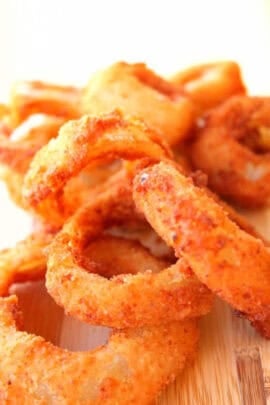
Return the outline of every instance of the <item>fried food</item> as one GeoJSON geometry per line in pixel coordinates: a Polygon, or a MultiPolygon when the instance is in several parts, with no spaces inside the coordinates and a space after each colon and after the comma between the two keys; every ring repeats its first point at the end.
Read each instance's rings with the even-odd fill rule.
{"type": "Polygon", "coordinates": [[[98,167],[84,170],[79,175],[71,180],[57,199],[50,199],[46,200],[40,204],[37,211],[32,209],[31,207],[23,197],[22,192],[22,188],[24,180],[24,175],[12,169],[8,166],[2,165],[0,163],[0,178],[5,184],[10,197],[16,205],[31,213],[34,217],[34,218],[55,229],[60,229],[66,220],[75,212],[77,208],[89,199],[94,197],[95,193],[95,188],[104,182],[109,186],[111,185],[105,181],[115,174],[120,170],[120,166],[117,161],[113,164],[109,165],[102,165],[98,167]]]}
{"type": "Polygon", "coordinates": [[[138,119],[124,118],[120,111],[114,111],[112,113],[96,117],[92,116],[85,116],[78,120],[69,122],[62,127],[57,138],[52,140],[36,154],[32,161],[24,183],[24,195],[31,206],[38,207],[39,202],[51,196],[55,196],[62,189],[69,179],[76,175],[83,169],[91,164],[95,166],[100,162],[107,159],[111,160],[120,158],[129,159],[138,159],[144,157],[149,157],[157,160],[170,154],[167,145],[159,138],[157,134],[138,119]]]}
{"type": "Polygon", "coordinates": [[[45,233],[40,231],[40,232],[31,235],[24,240],[17,243],[14,247],[0,251],[0,296],[7,295],[10,287],[12,283],[37,280],[44,277],[46,270],[46,264],[47,262],[44,249],[48,246],[52,239],[53,235],[50,233],[45,233]]]}
{"type": "Polygon", "coordinates": [[[12,169],[24,174],[28,168],[31,160],[37,151],[43,146],[52,138],[56,137],[61,126],[64,124],[65,120],[62,118],[45,114],[34,114],[30,116],[13,131],[11,133],[9,137],[0,134],[0,163],[7,165],[12,169]]]}
{"type": "Polygon", "coordinates": [[[122,62],[118,62],[93,76],[86,87],[83,98],[82,104],[84,113],[98,115],[102,113],[109,113],[113,108],[120,109],[127,115],[137,116],[143,120],[151,127],[162,134],[161,135],[170,145],[178,143],[187,137],[193,124],[194,114],[194,108],[192,103],[178,87],[158,76],[143,63],[129,64],[122,62]]]}
{"type": "Polygon", "coordinates": [[[34,81],[18,83],[13,89],[9,106],[0,104],[0,176],[5,182],[14,201],[34,216],[33,234],[12,248],[0,251],[0,343],[2,354],[0,364],[0,402],[6,403],[113,404],[151,404],[162,389],[194,358],[198,340],[198,318],[211,310],[215,293],[249,320],[263,336],[270,338],[270,255],[267,241],[260,239],[253,227],[215,192],[243,205],[257,206],[268,203],[268,166],[270,143],[269,98],[246,97],[239,67],[235,62],[226,61],[196,66],[179,73],[170,81],[161,78],[144,64],[117,63],[93,76],[84,89],[34,81]],[[86,323],[115,328],[107,343],[93,351],[73,353],[54,346],[38,336],[19,331],[22,321],[16,296],[2,297],[11,293],[11,283],[44,278],[49,294],[67,313],[86,323]]]}
{"type": "Polygon", "coordinates": [[[56,347],[40,337],[16,330],[16,324],[20,322],[21,315],[18,309],[16,296],[6,298],[0,298],[0,345],[5,356],[1,358],[0,369],[0,390],[2,401],[17,402],[19,397],[22,404],[37,402],[41,404],[47,404],[52,401],[57,403],[74,404],[110,404],[114,403],[126,405],[131,403],[144,405],[151,404],[161,389],[171,382],[193,356],[197,346],[198,338],[198,331],[197,322],[192,320],[170,323],[156,327],[116,331],[111,336],[107,344],[91,352],[71,352],[56,347]],[[144,389],[139,389],[137,384],[142,380],[144,389]]]}
{"type": "Polygon", "coordinates": [[[270,338],[270,254],[262,241],[251,236],[239,229],[237,225],[230,220],[223,208],[207,195],[204,190],[194,185],[191,179],[186,177],[170,164],[166,163],[160,163],[139,172],[134,181],[134,198],[137,208],[141,210],[157,233],[165,240],[167,244],[175,249],[175,254],[179,257],[183,256],[201,282],[208,286],[215,293],[245,315],[263,336],[270,338]]]}
{"type": "Polygon", "coordinates": [[[198,131],[196,139],[191,147],[191,156],[194,166],[207,173],[210,187],[222,196],[244,207],[258,207],[268,204],[270,193],[270,161],[269,157],[270,147],[270,98],[250,97],[239,96],[230,99],[220,106],[210,112],[201,123],[201,127],[198,131]]]}
{"type": "Polygon", "coordinates": [[[208,196],[213,199],[224,209],[230,220],[236,223],[239,228],[251,235],[262,240],[265,245],[269,246],[270,242],[259,232],[255,228],[246,218],[246,217],[241,214],[229,204],[223,200],[216,194],[206,187],[204,187],[204,189],[208,196]]]}
{"type": "Polygon", "coordinates": [[[5,117],[9,114],[9,108],[6,104],[0,103],[0,120],[5,117]]]}
{"type": "Polygon", "coordinates": [[[11,92],[10,107],[11,121],[15,127],[17,126],[33,114],[40,113],[57,116],[67,119],[72,119],[80,117],[81,113],[80,107],[81,103],[81,97],[82,93],[80,89],[70,86],[64,86],[38,81],[21,81],[14,84],[11,92]]]}
{"type": "Polygon", "coordinates": [[[239,65],[232,61],[225,61],[221,62],[218,62],[206,64],[195,65],[174,75],[170,81],[175,84],[180,86],[195,104],[199,113],[215,107],[234,95],[245,94],[246,90],[241,75],[241,71],[239,65]]]}
{"type": "Polygon", "coordinates": [[[93,242],[95,247],[100,244],[99,237],[105,228],[122,222],[126,223],[134,216],[133,209],[133,202],[119,197],[123,190],[119,189],[113,193],[106,191],[78,211],[63,228],[53,241],[49,249],[48,260],[48,270],[46,276],[46,286],[48,291],[57,303],[65,308],[66,312],[87,323],[119,328],[134,327],[157,324],[201,315],[209,312],[212,306],[212,294],[193,275],[185,260],[181,259],[174,265],[170,266],[159,259],[151,257],[150,253],[141,246],[132,241],[126,242],[114,240],[115,245],[121,245],[110,252],[112,262],[117,261],[116,256],[121,256],[121,250],[125,250],[125,255],[131,260],[129,249],[132,245],[137,257],[133,264],[136,268],[131,271],[131,265],[123,265],[123,261],[118,260],[118,269],[113,265],[107,269],[108,258],[102,265],[103,258],[107,253],[102,253],[101,261],[96,262],[96,257],[91,246],[93,242]],[[147,271],[144,265],[138,266],[146,255],[151,265],[147,271]]]}
{"type": "Polygon", "coordinates": [[[12,128],[10,120],[10,112],[9,107],[5,104],[0,103],[0,134],[3,135],[9,136],[10,132],[11,132],[12,128]]]}

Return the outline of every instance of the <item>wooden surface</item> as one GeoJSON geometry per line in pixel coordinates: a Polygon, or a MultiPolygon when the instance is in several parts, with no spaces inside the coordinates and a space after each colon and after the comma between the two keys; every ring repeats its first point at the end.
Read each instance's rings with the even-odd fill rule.
{"type": "MultiPolygon", "coordinates": [[[[259,337],[247,322],[237,317],[226,304],[217,299],[213,311],[201,320],[201,335],[199,352],[195,363],[184,371],[174,384],[163,393],[158,401],[158,405],[266,405],[270,405],[270,342],[259,337]]],[[[88,350],[106,341],[108,329],[99,327],[91,327],[71,318],[64,316],[63,312],[48,295],[42,282],[17,286],[12,289],[18,293],[25,317],[25,329],[43,336],[47,339],[60,346],[74,351],[79,350],[88,350]]],[[[268,212],[250,214],[251,219],[264,234],[270,233],[270,217],[268,212]]]]}

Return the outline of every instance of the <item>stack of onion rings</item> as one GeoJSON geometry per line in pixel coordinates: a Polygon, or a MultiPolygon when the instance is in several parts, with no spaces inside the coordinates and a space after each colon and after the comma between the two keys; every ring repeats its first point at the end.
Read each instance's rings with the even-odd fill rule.
{"type": "MultiPolygon", "coordinates": [[[[233,145],[231,162],[240,160],[235,143],[252,154],[246,157],[245,164],[253,165],[255,153],[265,161],[269,146],[268,99],[230,96],[246,93],[238,65],[231,61],[197,66],[179,74],[169,83],[142,64],[129,64],[120,62],[95,75],[83,90],[40,82],[20,82],[13,90],[10,106],[0,105],[0,171],[14,200],[35,217],[34,233],[14,247],[0,253],[0,344],[6,354],[0,363],[0,402],[47,402],[98,404],[150,404],[161,390],[194,358],[198,340],[198,318],[211,310],[215,293],[248,318],[263,336],[270,338],[270,288],[268,244],[244,218],[212,191],[207,188],[208,184],[221,194],[245,205],[257,205],[267,202],[268,194],[262,192],[257,199],[252,188],[243,183],[236,194],[235,182],[224,190],[215,185],[212,174],[228,163],[229,152],[223,159],[219,151],[228,151],[228,145],[233,145]],[[115,330],[106,345],[92,352],[72,353],[55,347],[40,337],[19,331],[21,317],[15,296],[3,298],[13,283],[44,278],[48,292],[65,312],[87,323],[111,327],[115,330]],[[153,239],[162,238],[165,248],[158,252],[144,240],[146,231],[153,239]],[[220,149],[218,143],[225,132],[227,145],[220,149]],[[209,138],[216,147],[213,151],[207,147],[209,138]],[[192,173],[193,166],[205,170],[192,173]],[[145,389],[137,389],[139,380],[145,389]]],[[[265,177],[260,188],[256,177],[255,188],[268,190],[265,177]]],[[[241,179],[241,167],[236,165],[234,171],[241,179]]]]}

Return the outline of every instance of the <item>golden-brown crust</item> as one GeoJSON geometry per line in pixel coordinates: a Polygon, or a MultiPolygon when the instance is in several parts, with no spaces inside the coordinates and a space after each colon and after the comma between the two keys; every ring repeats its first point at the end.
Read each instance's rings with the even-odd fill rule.
{"type": "Polygon", "coordinates": [[[15,127],[25,120],[30,115],[38,113],[43,113],[70,119],[78,118],[81,114],[80,106],[81,104],[81,90],[71,86],[64,86],[38,81],[22,81],[14,84],[11,93],[10,105],[11,121],[15,127]]]}
{"type": "Polygon", "coordinates": [[[30,116],[11,133],[9,137],[0,134],[0,162],[21,173],[25,173],[29,166],[31,160],[37,151],[43,146],[52,138],[57,136],[58,131],[65,121],[64,119],[55,116],[51,116],[44,114],[35,114],[30,116]]]}
{"type": "Polygon", "coordinates": [[[0,369],[0,386],[1,400],[10,403],[17,403],[19,397],[22,404],[37,403],[45,405],[52,401],[69,405],[78,404],[95,405],[116,403],[120,405],[129,404],[149,405],[154,400],[156,396],[184,367],[187,361],[194,356],[198,340],[198,331],[197,322],[193,320],[186,321],[181,323],[177,322],[156,327],[126,330],[113,333],[106,345],[91,352],[69,352],[54,346],[40,337],[16,330],[16,321],[18,310],[15,297],[0,298],[0,345],[4,355],[1,360],[0,369]],[[138,384],[143,379],[144,389],[138,389],[138,384]]]}
{"type": "Polygon", "coordinates": [[[12,283],[40,279],[45,276],[46,268],[46,262],[45,249],[51,241],[53,235],[50,233],[39,231],[39,232],[31,235],[24,240],[17,243],[14,247],[0,251],[0,297],[7,294],[12,283]]]}
{"type": "Polygon", "coordinates": [[[245,144],[250,137],[254,137],[254,133],[260,132],[261,128],[270,127],[270,98],[248,97],[242,97],[238,96],[230,99],[219,107],[213,110],[205,117],[203,126],[198,132],[197,137],[191,147],[191,155],[192,161],[195,167],[200,169],[207,173],[210,187],[219,194],[244,207],[256,207],[268,204],[270,193],[270,172],[269,153],[260,154],[253,150],[245,144]]]}
{"type": "Polygon", "coordinates": [[[174,247],[177,256],[183,255],[199,279],[204,283],[214,292],[248,317],[265,337],[270,338],[270,253],[261,240],[254,238],[238,228],[228,217],[223,208],[211,199],[204,190],[197,187],[186,177],[170,164],[161,163],[141,171],[135,179],[134,196],[137,207],[143,212],[149,222],[160,236],[166,241],[168,245],[174,247]]]}
{"type": "MultiPolygon", "coordinates": [[[[69,199],[66,192],[66,200],[62,197],[66,190],[64,187],[67,182],[85,168],[89,170],[102,162],[120,158],[134,159],[149,157],[158,160],[171,154],[169,149],[156,133],[139,120],[130,118],[126,119],[118,110],[110,114],[98,117],[88,116],[83,117],[79,120],[69,122],[62,127],[57,138],[52,140],[36,154],[32,161],[24,182],[24,195],[28,203],[38,214],[43,215],[44,205],[49,204],[53,207],[59,207],[60,212],[65,212],[65,201],[69,199]]],[[[80,195],[86,190],[83,186],[80,195]]],[[[68,211],[69,204],[66,204],[68,211]]]]}
{"type": "MultiPolygon", "coordinates": [[[[68,313],[88,323],[120,328],[133,327],[155,324],[197,316],[207,313],[212,307],[212,294],[193,276],[184,260],[179,260],[176,264],[169,267],[165,266],[161,272],[157,273],[150,268],[148,272],[140,273],[139,261],[132,263],[137,269],[136,274],[131,274],[126,267],[126,274],[107,279],[102,272],[102,268],[95,264],[94,255],[83,259],[85,248],[99,237],[106,227],[136,220],[130,186],[117,182],[114,187],[108,188],[87,204],[81,207],[65,225],[53,241],[49,249],[48,262],[48,270],[46,276],[46,286],[48,291],[59,305],[63,306],[68,313]]],[[[143,247],[138,248],[138,255],[142,253],[143,247]]],[[[121,273],[125,272],[122,268],[121,273]]]]}
{"type": "Polygon", "coordinates": [[[144,64],[140,63],[134,64],[129,64],[122,62],[118,62],[93,76],[86,87],[82,103],[84,113],[97,115],[110,112],[114,108],[121,109],[125,114],[137,116],[143,120],[151,127],[160,132],[162,137],[171,145],[179,143],[188,136],[190,130],[193,124],[194,114],[194,110],[193,103],[184,95],[183,91],[176,86],[157,75],[144,64]]]}
{"type": "Polygon", "coordinates": [[[220,104],[231,96],[239,94],[245,94],[246,90],[241,75],[240,67],[236,62],[230,61],[223,61],[221,62],[215,62],[207,64],[200,64],[179,72],[172,77],[171,81],[179,86],[191,99],[197,107],[199,113],[201,113],[220,104]]]}

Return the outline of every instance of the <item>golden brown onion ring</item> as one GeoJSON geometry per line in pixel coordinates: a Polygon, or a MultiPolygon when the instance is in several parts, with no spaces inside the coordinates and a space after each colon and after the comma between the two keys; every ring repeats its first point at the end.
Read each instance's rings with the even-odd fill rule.
{"type": "Polygon", "coordinates": [[[71,86],[62,86],[39,81],[21,81],[16,83],[15,83],[12,89],[10,103],[11,119],[14,126],[18,125],[26,119],[32,114],[41,113],[58,116],[67,119],[71,119],[78,118],[81,114],[80,107],[82,90],[71,86]]]}
{"type": "MultiPolygon", "coordinates": [[[[169,264],[166,260],[159,259],[152,255],[149,250],[142,246],[139,242],[121,237],[112,235],[102,235],[91,242],[78,258],[77,256],[75,260],[89,272],[95,272],[95,268],[97,274],[101,274],[106,278],[113,278],[121,275],[143,273],[149,271],[155,273],[159,272],[165,268],[169,264]]],[[[122,279],[119,276],[119,281],[122,279]]]]}
{"type": "Polygon", "coordinates": [[[7,116],[8,114],[9,116],[9,108],[6,104],[0,103],[0,119],[1,119],[7,116]]]}
{"type": "Polygon", "coordinates": [[[12,283],[36,280],[44,277],[46,269],[46,259],[44,250],[52,240],[52,234],[49,233],[39,232],[29,236],[29,237],[24,240],[17,243],[14,247],[0,251],[0,296],[6,295],[12,283]]]}
{"type": "Polygon", "coordinates": [[[228,217],[225,211],[201,189],[195,186],[192,181],[168,163],[160,163],[140,172],[135,179],[134,186],[134,198],[137,206],[144,214],[157,233],[165,240],[168,245],[173,247],[177,256],[185,258],[199,279],[218,295],[247,317],[263,336],[270,338],[270,252],[260,240],[253,237],[241,230],[228,217]]]}
{"type": "Polygon", "coordinates": [[[117,404],[122,405],[131,404],[150,405],[160,391],[170,382],[174,380],[176,376],[185,366],[188,360],[192,359],[197,348],[198,336],[197,321],[191,320],[171,323],[154,327],[118,331],[113,333],[106,345],[90,352],[69,352],[53,345],[40,337],[17,330],[16,323],[20,323],[21,316],[18,309],[16,296],[6,298],[0,298],[0,347],[5,355],[1,358],[0,371],[0,392],[2,401],[12,403],[18,403],[18,398],[24,403],[35,403],[46,404],[54,402],[70,405],[76,404],[95,405],[117,404]],[[139,389],[140,380],[143,384],[143,389],[139,389]]]}
{"type": "Polygon", "coordinates": [[[45,223],[55,229],[59,229],[63,224],[80,206],[91,198],[95,198],[96,188],[103,188],[102,183],[104,181],[104,187],[110,187],[112,182],[122,181],[121,178],[125,177],[123,171],[118,175],[119,166],[115,165],[103,165],[95,168],[87,169],[81,173],[76,177],[72,178],[65,188],[63,192],[59,195],[57,199],[48,199],[39,204],[38,211],[32,209],[32,208],[22,196],[22,187],[24,179],[24,175],[14,170],[7,166],[0,165],[0,179],[5,183],[10,197],[16,205],[33,214],[36,219],[45,223]],[[110,180],[110,175],[113,178],[110,180]]]}
{"type": "Polygon", "coordinates": [[[52,138],[57,136],[58,131],[65,121],[64,119],[55,116],[51,116],[44,114],[35,114],[30,116],[11,133],[9,137],[0,134],[0,162],[7,165],[11,168],[19,172],[24,173],[28,168],[31,160],[37,151],[43,146],[52,138]]]}
{"type": "Polygon", "coordinates": [[[268,204],[270,194],[270,98],[248,97],[234,97],[229,100],[219,107],[211,111],[205,119],[202,128],[198,132],[197,137],[191,148],[191,155],[194,166],[201,169],[208,175],[209,185],[214,191],[240,205],[246,207],[256,207],[268,204]]]}
{"type": "Polygon", "coordinates": [[[224,61],[214,63],[197,65],[179,72],[171,79],[172,83],[180,86],[196,105],[200,113],[208,109],[215,107],[232,96],[238,94],[245,94],[246,90],[242,79],[239,65],[232,61],[224,61]]]}
{"type": "Polygon", "coordinates": [[[8,106],[4,104],[0,103],[0,134],[2,135],[9,136],[12,130],[12,127],[10,117],[10,110],[8,106]]]}
{"type": "Polygon", "coordinates": [[[178,143],[188,136],[190,130],[193,124],[194,114],[194,109],[193,104],[178,87],[158,76],[143,63],[129,64],[122,62],[118,62],[93,76],[89,82],[85,90],[82,104],[84,113],[88,113],[96,115],[109,112],[114,108],[120,108],[125,114],[137,116],[143,120],[151,127],[160,132],[162,136],[170,145],[178,143]]]}
{"type": "MultiPolygon", "coordinates": [[[[127,223],[134,218],[134,208],[131,194],[124,196],[127,192],[116,183],[116,187],[106,190],[85,206],[81,207],[63,228],[53,241],[49,249],[46,285],[48,291],[59,305],[64,307],[67,313],[75,316],[85,322],[119,328],[152,325],[201,315],[209,312],[212,305],[212,294],[194,276],[184,260],[180,259],[176,264],[169,267],[165,266],[163,270],[157,273],[156,269],[162,264],[151,265],[148,272],[141,273],[145,266],[137,267],[137,274],[132,274],[128,266],[124,267],[119,260],[118,263],[120,268],[109,273],[111,277],[115,272],[117,277],[106,278],[108,271],[104,273],[101,266],[97,266],[95,262],[95,254],[86,255],[85,249],[95,241],[106,228],[116,224],[127,223]]],[[[138,251],[138,260],[133,263],[136,267],[141,261],[140,256],[151,255],[144,248],[135,246],[138,251]]],[[[112,261],[117,253],[112,252],[112,261]]],[[[129,257],[128,248],[125,253],[129,257]]]]}
{"type": "Polygon", "coordinates": [[[100,162],[107,159],[111,160],[120,158],[133,160],[144,157],[148,157],[159,160],[169,155],[170,153],[167,147],[154,131],[148,127],[140,120],[128,118],[126,120],[119,111],[115,111],[109,114],[96,117],[90,116],[85,116],[78,120],[66,123],[60,130],[58,137],[52,140],[36,154],[32,161],[24,183],[24,194],[29,204],[35,207],[43,200],[49,197],[55,198],[56,194],[60,192],[69,179],[76,175],[83,169],[91,164],[95,165],[100,162]]]}
{"type": "Polygon", "coordinates": [[[265,239],[265,238],[248,220],[245,216],[241,214],[234,208],[229,204],[223,200],[216,194],[210,190],[211,189],[205,187],[204,189],[208,196],[211,198],[221,206],[224,210],[228,216],[229,219],[237,224],[238,227],[249,234],[257,238],[261,239],[266,246],[269,246],[270,244],[269,240],[265,239]]]}

